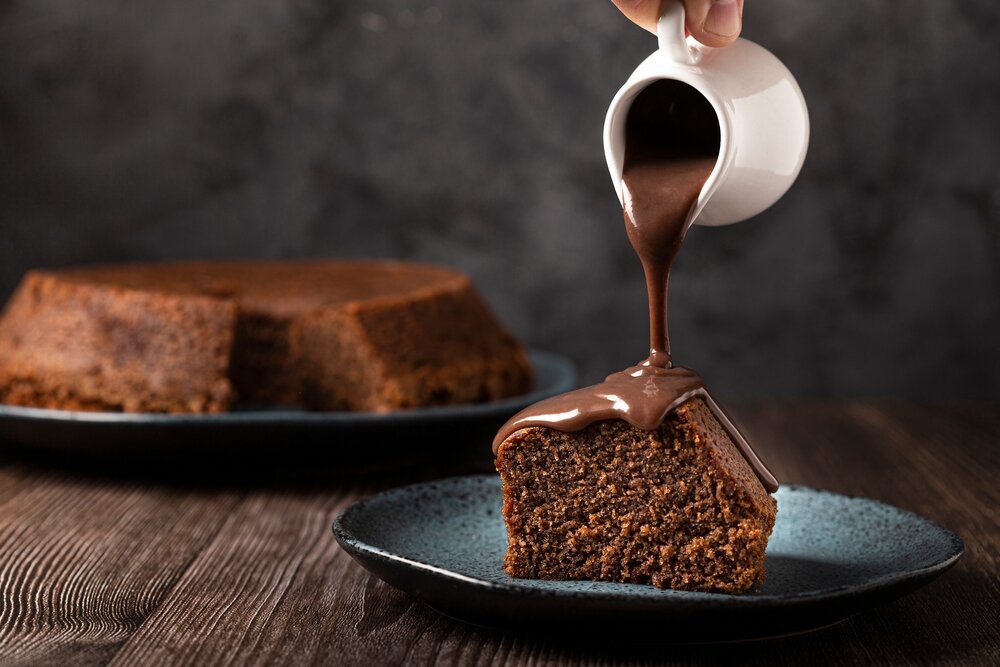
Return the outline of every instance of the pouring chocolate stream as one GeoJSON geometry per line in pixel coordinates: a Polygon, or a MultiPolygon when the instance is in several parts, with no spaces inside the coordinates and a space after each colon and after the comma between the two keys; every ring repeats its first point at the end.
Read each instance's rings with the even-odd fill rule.
{"type": "Polygon", "coordinates": [[[566,431],[578,431],[599,420],[620,419],[646,431],[656,430],[673,410],[693,397],[701,397],[718,419],[765,488],[772,493],[779,487],[776,479],[755,453],[746,438],[708,392],[701,377],[690,369],[673,366],[668,332],[667,299],[670,270],[691,222],[691,211],[718,158],[720,140],[716,114],[706,99],[688,85],[671,79],[654,82],[637,95],[628,114],[623,179],[623,212],[627,235],[643,266],[648,294],[650,333],[650,355],[637,365],[609,376],[604,382],[544,400],[519,412],[500,429],[493,443],[493,453],[514,432],[535,425],[566,431]]]}

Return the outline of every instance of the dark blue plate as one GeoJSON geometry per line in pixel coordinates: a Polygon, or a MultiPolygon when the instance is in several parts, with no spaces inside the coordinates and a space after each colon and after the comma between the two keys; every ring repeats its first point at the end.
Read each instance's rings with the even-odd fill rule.
{"type": "Polygon", "coordinates": [[[554,354],[531,350],[529,355],[535,371],[535,388],[528,394],[486,403],[445,406],[381,413],[343,412],[312,412],[290,409],[243,409],[221,414],[180,414],[81,412],[0,405],[0,442],[26,450],[90,456],[101,454],[120,456],[167,454],[194,450],[200,454],[227,452],[247,455],[257,450],[273,453],[275,449],[294,447],[297,452],[315,451],[315,446],[337,451],[346,459],[386,459],[418,446],[436,449],[454,444],[466,447],[472,442],[479,452],[489,443],[500,426],[517,411],[546,397],[574,388],[577,376],[571,361],[554,354]]]}
{"type": "Polygon", "coordinates": [[[963,544],[955,534],[918,515],[870,499],[849,497],[804,487],[784,486],[776,493],[779,509],[775,528],[767,548],[767,580],[759,592],[737,596],[656,589],[650,586],[596,582],[523,580],[509,577],[500,569],[507,540],[501,514],[501,486],[497,475],[459,477],[392,490],[351,505],[334,523],[334,533],[344,549],[375,575],[418,598],[447,616],[485,626],[536,633],[550,633],[647,641],[728,641],[795,633],[830,625],[856,612],[903,595],[932,580],[953,565],[963,553],[963,544]]]}

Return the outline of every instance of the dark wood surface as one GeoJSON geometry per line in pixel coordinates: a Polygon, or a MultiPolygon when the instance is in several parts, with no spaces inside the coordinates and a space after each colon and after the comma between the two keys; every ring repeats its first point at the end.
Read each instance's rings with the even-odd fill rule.
{"type": "MultiPolygon", "coordinates": [[[[171,461],[139,461],[126,466],[28,457],[5,448],[0,468],[0,664],[218,664],[449,665],[782,664],[1000,664],[1000,405],[992,403],[921,404],[889,402],[791,402],[741,406],[735,413],[781,480],[876,498],[930,517],[962,535],[967,552],[956,568],[925,589],[832,627],[796,637],[727,645],[614,645],[590,638],[557,641],[480,629],[444,618],[367,574],[337,547],[329,528],[334,515],[353,500],[388,486],[469,471],[469,463],[421,457],[401,465],[380,464],[352,470],[338,468],[336,460],[296,450],[295,443],[276,443],[275,460],[234,462],[205,459],[194,445],[171,461]],[[302,465],[281,466],[292,458],[302,465]]],[[[471,446],[470,459],[490,464],[488,442],[471,446]]]]}

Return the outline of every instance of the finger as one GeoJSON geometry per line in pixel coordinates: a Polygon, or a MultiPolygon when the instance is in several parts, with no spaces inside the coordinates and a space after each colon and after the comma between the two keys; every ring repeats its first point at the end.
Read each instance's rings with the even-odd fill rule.
{"type": "Polygon", "coordinates": [[[708,46],[717,47],[727,46],[737,39],[742,29],[742,14],[743,0],[685,0],[687,27],[692,36],[699,42],[708,46]]]}
{"type": "MultiPolygon", "coordinates": [[[[699,42],[708,46],[718,47],[725,46],[735,41],[741,31],[743,0],[684,0],[686,9],[686,21],[688,30],[699,42]]],[[[616,6],[631,20],[642,27],[655,34],[657,21],[660,14],[660,0],[613,0],[616,6]]],[[[670,3],[678,0],[663,0],[670,3]]]]}
{"type": "Polygon", "coordinates": [[[638,25],[655,34],[657,21],[660,13],[660,0],[613,0],[614,4],[620,9],[623,14],[638,25]]]}

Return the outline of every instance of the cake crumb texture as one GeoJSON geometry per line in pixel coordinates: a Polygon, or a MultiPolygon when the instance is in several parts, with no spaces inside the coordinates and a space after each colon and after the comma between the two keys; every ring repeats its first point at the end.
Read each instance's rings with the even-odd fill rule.
{"type": "Polygon", "coordinates": [[[620,420],[596,422],[579,432],[563,432],[545,427],[530,427],[517,432],[500,445],[496,463],[504,484],[503,514],[508,530],[508,545],[503,569],[513,577],[560,580],[595,580],[643,584],[682,590],[739,593],[753,589],[763,583],[765,550],[778,508],[705,403],[697,397],[677,408],[656,431],[646,432],[620,420]]]}

